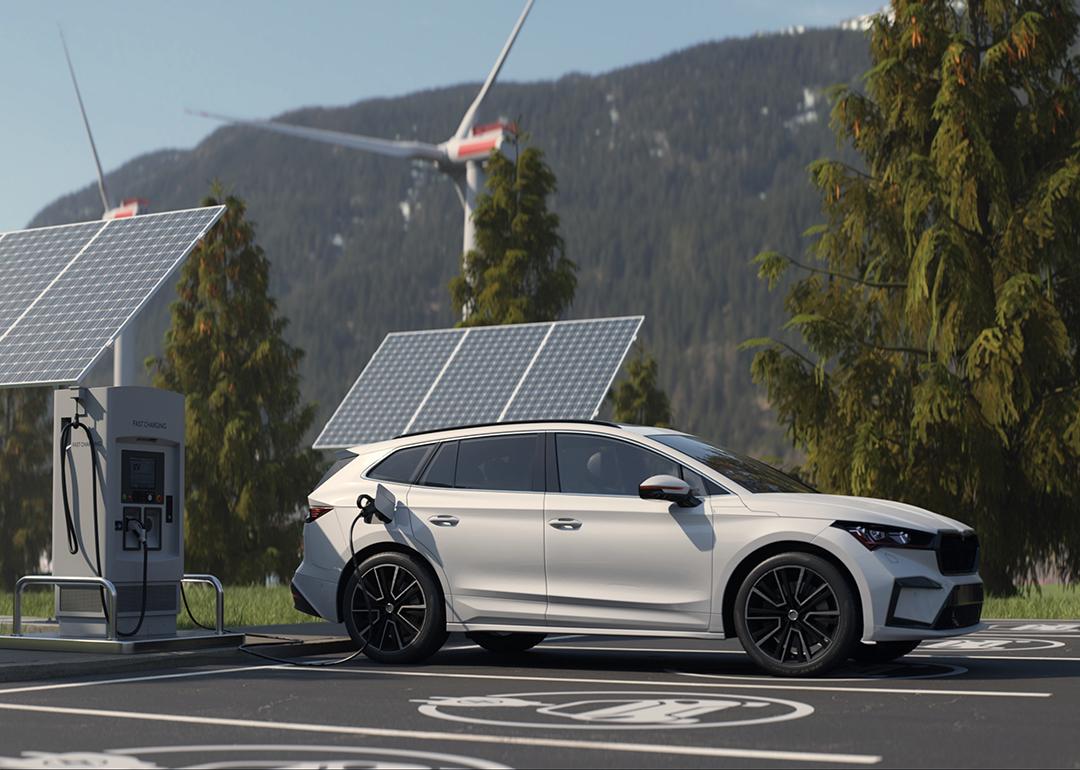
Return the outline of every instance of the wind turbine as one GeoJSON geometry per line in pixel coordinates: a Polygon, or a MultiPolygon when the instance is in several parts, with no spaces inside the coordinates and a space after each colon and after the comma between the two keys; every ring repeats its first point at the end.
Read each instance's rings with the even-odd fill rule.
{"type": "Polygon", "coordinates": [[[492,150],[496,150],[517,131],[513,124],[502,120],[490,124],[474,125],[476,114],[495,81],[535,1],[527,0],[523,9],[491,70],[453,135],[439,144],[377,138],[330,130],[300,126],[269,120],[243,119],[205,112],[188,111],[193,114],[233,124],[258,128],[335,145],[402,159],[430,161],[454,182],[464,212],[463,255],[476,248],[475,229],[472,217],[477,197],[484,184],[482,164],[492,150]]]}
{"type": "MultiPolygon", "coordinates": [[[[110,203],[106,188],[105,178],[85,108],[64,34],[62,28],[59,28],[62,45],[96,168],[98,189],[103,207],[103,220],[119,219],[135,216],[141,209],[145,210],[145,201],[135,198],[123,200],[119,206],[113,207],[110,203]]],[[[113,341],[114,360],[113,373],[114,386],[134,384],[135,376],[134,324],[128,324],[113,341]]]]}

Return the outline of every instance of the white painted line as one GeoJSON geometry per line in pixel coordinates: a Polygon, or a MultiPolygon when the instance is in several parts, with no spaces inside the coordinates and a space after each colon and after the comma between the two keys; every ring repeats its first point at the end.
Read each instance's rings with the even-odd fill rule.
{"type": "Polygon", "coordinates": [[[158,714],[100,709],[58,707],[16,704],[0,704],[0,710],[167,723],[355,736],[485,744],[647,754],[671,755],[834,764],[871,765],[881,762],[882,756],[875,755],[824,753],[694,746],[670,744],[647,744],[458,733],[288,722],[267,721],[172,714],[158,714]]]}
{"type": "MultiPolygon", "coordinates": [[[[1052,697],[1052,693],[1044,692],[924,689],[865,687],[814,686],[810,685],[714,683],[675,681],[629,680],[592,678],[446,673],[406,671],[399,669],[385,670],[370,668],[338,669],[338,672],[356,675],[376,675],[408,677],[508,681],[548,682],[661,687],[677,689],[689,687],[736,689],[807,691],[916,695],[931,695],[955,697],[989,697],[1044,698],[1052,697]]],[[[288,666],[275,666],[282,670],[296,670],[288,666]]],[[[308,668],[307,671],[324,671],[324,668],[308,668]]]]}
{"type": "Polygon", "coordinates": [[[1064,662],[1080,662],[1080,657],[1031,656],[1024,654],[1024,650],[1018,650],[1016,655],[976,655],[952,655],[947,653],[929,654],[915,654],[909,653],[907,657],[922,658],[945,659],[984,660],[1019,661],[1064,662]]]}
{"type": "Polygon", "coordinates": [[[144,682],[210,676],[239,672],[281,668],[275,664],[204,670],[180,673],[119,678],[100,680],[72,682],[46,685],[37,685],[0,689],[0,695],[4,695],[88,687],[93,686],[144,682]]]}

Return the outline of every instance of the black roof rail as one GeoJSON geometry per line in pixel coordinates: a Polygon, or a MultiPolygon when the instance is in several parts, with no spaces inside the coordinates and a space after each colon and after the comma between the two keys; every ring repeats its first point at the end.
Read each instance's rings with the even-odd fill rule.
{"type": "Polygon", "coordinates": [[[536,420],[530,420],[495,422],[451,426],[409,433],[403,433],[393,437],[396,439],[464,429],[520,425],[531,425],[549,423],[587,424],[618,428],[623,428],[618,424],[610,421],[577,419],[540,419],[536,420]]]}

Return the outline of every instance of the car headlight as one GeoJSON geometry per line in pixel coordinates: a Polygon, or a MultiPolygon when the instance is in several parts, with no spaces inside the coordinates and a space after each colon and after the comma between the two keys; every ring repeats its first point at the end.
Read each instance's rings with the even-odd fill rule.
{"type": "Polygon", "coordinates": [[[911,529],[883,525],[843,521],[836,521],[832,526],[845,530],[869,550],[875,550],[881,547],[927,549],[932,547],[935,536],[934,534],[911,529]]]}

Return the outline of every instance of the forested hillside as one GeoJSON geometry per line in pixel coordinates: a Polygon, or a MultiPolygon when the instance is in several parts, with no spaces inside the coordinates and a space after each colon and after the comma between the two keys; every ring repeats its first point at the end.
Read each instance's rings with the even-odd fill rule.
{"type": "MultiPolygon", "coordinates": [[[[555,203],[569,255],[580,266],[579,286],[571,317],[645,313],[645,337],[660,364],[660,380],[672,397],[675,424],[736,448],[767,455],[784,455],[788,446],[748,374],[749,356],[735,350],[742,339],[776,332],[781,323],[780,292],[769,294],[748,261],[763,248],[802,252],[801,232],[819,219],[819,203],[804,174],[810,160],[838,151],[830,131],[824,89],[837,82],[854,80],[867,68],[866,38],[859,31],[823,30],[707,44],[596,77],[571,75],[552,82],[497,85],[479,121],[503,116],[518,120],[545,153],[560,182],[555,203]]],[[[462,212],[450,182],[433,169],[246,129],[222,128],[191,151],[163,151],[136,159],[109,176],[109,187],[116,195],[146,197],[155,211],[194,206],[216,179],[248,202],[258,237],[272,263],[274,295],[291,324],[287,337],[308,352],[302,369],[304,395],[318,402],[321,426],[387,331],[448,326],[456,321],[446,284],[458,268],[462,212]]],[[[452,131],[478,86],[471,84],[329,109],[303,109],[280,117],[286,121],[373,135],[441,141],[452,131]]],[[[90,186],[43,209],[33,226],[96,218],[100,213],[96,190],[90,186]]],[[[162,296],[140,319],[140,356],[159,352],[171,296],[162,296]]]]}

